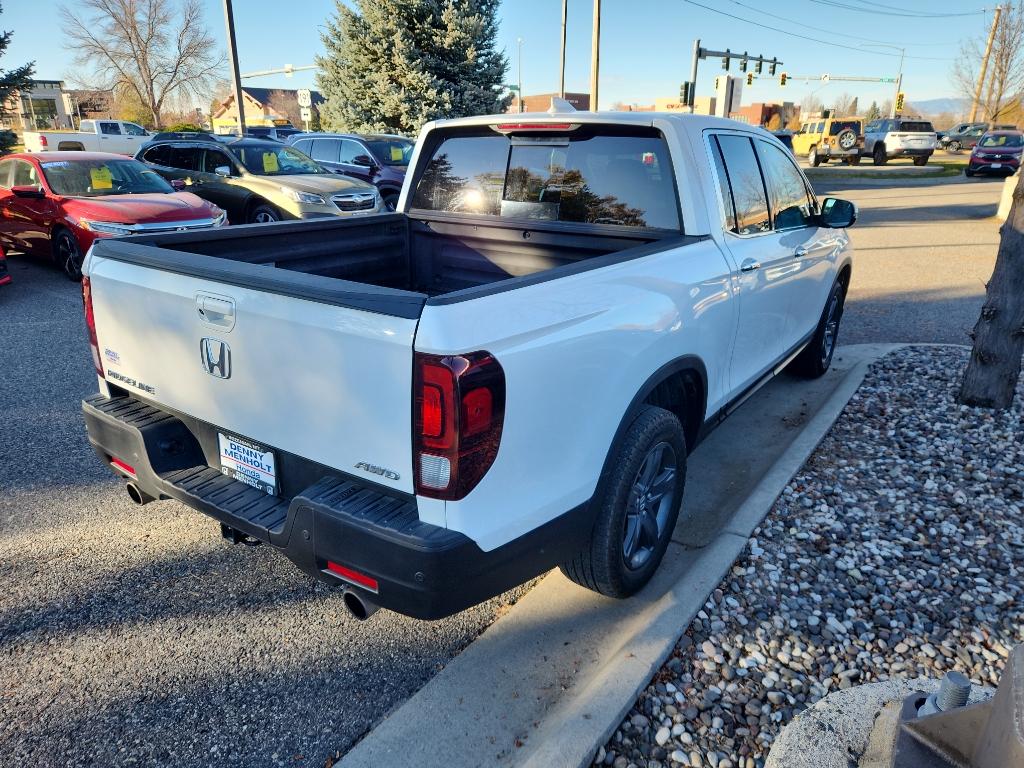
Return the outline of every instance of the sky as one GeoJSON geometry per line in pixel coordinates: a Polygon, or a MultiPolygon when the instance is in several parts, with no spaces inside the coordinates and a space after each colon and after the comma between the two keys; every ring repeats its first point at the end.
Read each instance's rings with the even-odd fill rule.
{"type": "MultiPolygon", "coordinates": [[[[613,103],[650,104],[658,97],[677,97],[681,81],[689,79],[694,38],[701,38],[704,48],[765,54],[785,62],[779,71],[816,77],[808,81],[793,80],[784,88],[766,74],[743,92],[743,103],[784,100],[798,102],[811,95],[825,103],[845,92],[859,97],[862,104],[891,98],[895,87],[876,83],[821,82],[820,74],[894,78],[899,67],[900,54],[891,48],[869,47],[872,42],[906,47],[903,88],[909,101],[958,96],[949,72],[964,39],[987,33],[992,14],[981,10],[982,0],[957,3],[922,0],[742,0],[602,0],[600,106],[608,109],[613,103]]],[[[241,72],[311,64],[322,49],[320,35],[325,20],[334,12],[334,0],[233,0],[241,72]]],[[[508,83],[518,78],[520,37],[523,92],[528,95],[558,90],[561,0],[504,0],[501,6],[499,44],[509,58],[508,83]]],[[[59,26],[52,23],[62,3],[58,0],[1,0],[0,28],[13,31],[13,40],[0,65],[4,69],[34,58],[38,79],[73,79],[72,53],[63,48],[59,26]]],[[[588,92],[593,0],[569,0],[566,85],[568,91],[588,92]]],[[[314,87],[312,72],[302,72],[290,78],[280,75],[243,80],[249,86],[291,88],[314,87]]],[[[202,0],[211,34],[223,45],[225,37],[222,0],[202,0]]],[[[714,78],[723,72],[720,59],[701,61],[697,95],[710,95],[714,78]]],[[[735,61],[729,74],[740,74],[735,61]]],[[[77,0],[64,0],[74,10],[77,0]]]]}

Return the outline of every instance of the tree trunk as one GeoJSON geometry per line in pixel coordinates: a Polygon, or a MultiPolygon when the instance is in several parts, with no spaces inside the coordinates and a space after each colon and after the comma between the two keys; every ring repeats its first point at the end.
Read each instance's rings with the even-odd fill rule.
{"type": "Polygon", "coordinates": [[[987,295],[980,317],[971,335],[974,343],[969,363],[963,379],[958,400],[962,404],[999,409],[1009,408],[1012,403],[1021,368],[1024,351],[1024,174],[1021,174],[1013,194],[1013,201],[1007,220],[1000,229],[1001,236],[994,271],[987,285],[987,295]]]}

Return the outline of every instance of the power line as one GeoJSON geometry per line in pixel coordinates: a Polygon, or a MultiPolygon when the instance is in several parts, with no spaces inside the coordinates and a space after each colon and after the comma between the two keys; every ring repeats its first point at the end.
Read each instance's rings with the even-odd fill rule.
{"type": "MultiPolygon", "coordinates": [[[[856,40],[884,45],[894,45],[898,47],[933,46],[943,46],[947,47],[957,45],[959,43],[917,43],[903,42],[897,43],[889,41],[885,41],[838,32],[833,30],[831,34],[856,40]]],[[[734,4],[763,15],[771,17],[779,21],[785,22],[802,28],[816,30],[820,29],[820,27],[809,25],[795,20],[780,16],[773,12],[763,11],[755,7],[739,1],[740,0],[729,0],[734,4]]]]}
{"type": "Polygon", "coordinates": [[[970,16],[984,14],[983,10],[954,13],[930,13],[918,12],[907,9],[894,10],[888,5],[880,5],[876,8],[870,8],[854,6],[833,0],[810,0],[814,3],[857,12],[910,18],[945,18],[970,16]]]}
{"type": "MultiPolygon", "coordinates": [[[[863,48],[820,39],[793,32],[738,16],[700,3],[693,0],[681,0],[686,3],[742,22],[755,25],[763,29],[769,29],[793,37],[829,46],[851,50],[864,54],[880,55],[894,57],[900,54],[878,51],[868,51],[863,48]]],[[[952,60],[952,57],[928,57],[908,55],[904,58],[910,59],[947,62],[952,60]]]]}

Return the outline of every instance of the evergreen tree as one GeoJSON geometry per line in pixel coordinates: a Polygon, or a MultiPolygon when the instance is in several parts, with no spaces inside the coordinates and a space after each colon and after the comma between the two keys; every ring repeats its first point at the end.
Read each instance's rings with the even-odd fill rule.
{"type": "MultiPolygon", "coordinates": [[[[14,92],[26,90],[30,87],[30,79],[34,69],[34,61],[11,69],[0,68],[0,110],[14,92]]],[[[8,131],[0,131],[0,154],[8,152],[16,141],[16,136],[8,131]]],[[[3,30],[0,34],[0,60],[11,42],[12,32],[3,30]]],[[[2,13],[2,6],[0,6],[0,13],[2,13]]]]}
{"type": "Polygon", "coordinates": [[[318,86],[327,100],[320,117],[329,129],[362,132],[382,131],[415,135],[424,122],[434,119],[484,114],[505,108],[499,98],[508,64],[503,52],[496,50],[498,0],[355,0],[355,10],[340,0],[335,0],[336,14],[327,23],[322,37],[327,55],[318,58],[318,86]]]}
{"type": "Polygon", "coordinates": [[[865,116],[865,121],[870,122],[878,119],[882,116],[880,110],[876,101],[872,101],[865,116]]]}

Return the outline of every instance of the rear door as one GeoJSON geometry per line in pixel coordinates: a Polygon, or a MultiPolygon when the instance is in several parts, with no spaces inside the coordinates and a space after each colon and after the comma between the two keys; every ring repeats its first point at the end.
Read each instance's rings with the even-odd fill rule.
{"type": "MultiPolygon", "coordinates": [[[[10,190],[4,190],[2,208],[5,229],[13,247],[23,252],[49,255],[49,226],[54,217],[55,203],[47,197],[37,198],[23,198],[15,196],[10,190]]],[[[11,167],[10,186],[33,187],[42,191],[43,187],[39,172],[34,164],[26,160],[11,159],[11,167]]]]}
{"type": "MultiPolygon", "coordinates": [[[[204,421],[226,437],[240,438],[266,450],[289,452],[331,468],[412,493],[411,433],[413,337],[418,317],[400,317],[341,306],[323,299],[302,298],[102,257],[94,250],[86,267],[91,283],[99,347],[107,381],[142,399],[204,421]]],[[[216,269],[221,260],[196,255],[198,264],[216,269]]],[[[274,267],[266,266],[268,280],[273,280],[274,267]]]]}
{"type": "Polygon", "coordinates": [[[99,151],[115,153],[125,153],[127,149],[120,123],[116,121],[98,121],[98,147],[99,151]]]}

